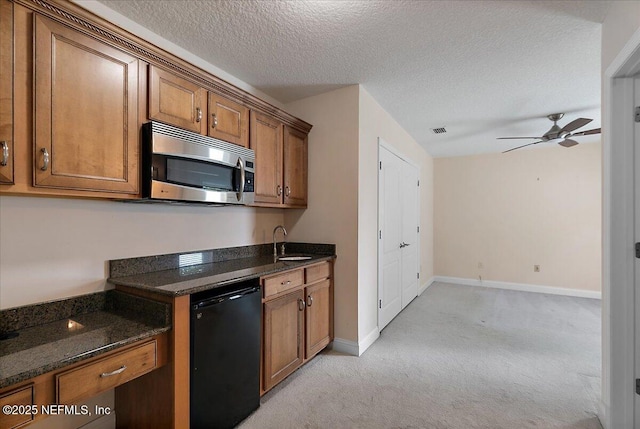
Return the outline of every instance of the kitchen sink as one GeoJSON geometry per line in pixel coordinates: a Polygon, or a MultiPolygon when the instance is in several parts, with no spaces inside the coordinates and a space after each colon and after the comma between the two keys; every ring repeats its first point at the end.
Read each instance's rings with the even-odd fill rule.
{"type": "Polygon", "coordinates": [[[308,260],[312,258],[311,256],[296,255],[292,255],[290,256],[279,256],[278,259],[280,261],[295,261],[308,260]]]}

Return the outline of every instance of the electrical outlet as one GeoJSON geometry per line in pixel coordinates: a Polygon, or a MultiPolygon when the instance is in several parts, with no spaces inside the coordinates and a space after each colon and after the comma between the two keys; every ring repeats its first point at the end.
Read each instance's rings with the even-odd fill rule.
{"type": "Polygon", "coordinates": [[[478,269],[482,269],[483,268],[483,264],[482,262],[478,262],[478,269]]]}
{"type": "Polygon", "coordinates": [[[534,272],[540,272],[540,265],[534,265],[534,272]]]}

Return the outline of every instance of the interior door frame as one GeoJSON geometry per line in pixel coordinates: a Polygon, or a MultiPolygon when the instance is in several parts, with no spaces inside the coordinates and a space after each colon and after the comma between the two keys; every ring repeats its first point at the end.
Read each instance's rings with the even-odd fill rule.
{"type": "MultiPolygon", "coordinates": [[[[381,137],[378,137],[378,165],[381,161],[380,148],[384,148],[413,167],[417,170],[419,181],[421,177],[421,169],[419,165],[381,137]]],[[[378,285],[377,283],[378,298],[375,303],[377,307],[376,312],[377,316],[378,332],[380,331],[379,316],[379,308],[378,303],[382,295],[382,250],[380,239],[377,239],[377,257],[378,285]]],[[[380,198],[380,181],[381,177],[379,167],[378,170],[378,185],[377,196],[378,202],[377,223],[377,232],[381,230],[382,225],[381,221],[382,205],[383,203],[380,198]]],[[[418,235],[417,251],[418,265],[418,270],[422,276],[421,257],[421,243],[422,231],[418,235]]],[[[421,223],[421,207],[420,188],[416,187],[418,216],[417,219],[420,230],[422,230],[421,223]]],[[[422,279],[418,279],[418,297],[420,294],[422,279]]]]}
{"type": "MultiPolygon", "coordinates": [[[[634,427],[635,387],[635,369],[636,313],[635,294],[636,284],[640,279],[636,277],[634,251],[634,192],[634,176],[640,173],[634,169],[634,153],[633,76],[640,72],[640,29],[630,39],[603,75],[603,220],[602,335],[602,398],[598,415],[605,429],[630,429],[634,427]]],[[[636,423],[640,425],[640,416],[635,416],[636,423]]]]}

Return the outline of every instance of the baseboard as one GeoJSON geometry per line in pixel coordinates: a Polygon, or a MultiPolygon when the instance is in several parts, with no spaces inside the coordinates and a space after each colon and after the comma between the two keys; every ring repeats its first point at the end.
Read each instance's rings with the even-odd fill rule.
{"type": "Polygon", "coordinates": [[[338,352],[347,354],[355,356],[360,356],[379,338],[380,334],[377,325],[368,335],[363,338],[363,340],[357,343],[356,342],[339,338],[334,338],[332,346],[332,349],[338,352]]]}
{"type": "Polygon", "coordinates": [[[603,428],[604,429],[610,429],[609,426],[607,419],[608,413],[608,408],[605,403],[601,400],[597,402],[597,416],[603,428]]]}
{"type": "Polygon", "coordinates": [[[419,296],[431,286],[435,281],[435,277],[431,277],[428,281],[419,287],[418,292],[418,296],[419,296]]]}
{"type": "Polygon", "coordinates": [[[433,281],[473,286],[479,286],[502,289],[530,292],[539,293],[559,295],[578,297],[596,299],[601,299],[601,292],[572,289],[540,285],[505,282],[489,280],[485,280],[440,276],[435,276],[433,281]]]}
{"type": "Polygon", "coordinates": [[[347,354],[355,356],[359,356],[359,350],[358,343],[352,341],[339,338],[334,338],[332,345],[332,349],[338,352],[347,354]]]}
{"type": "Polygon", "coordinates": [[[379,338],[380,334],[378,327],[376,326],[369,334],[364,337],[362,341],[359,342],[359,352],[358,356],[360,356],[379,338]]]}

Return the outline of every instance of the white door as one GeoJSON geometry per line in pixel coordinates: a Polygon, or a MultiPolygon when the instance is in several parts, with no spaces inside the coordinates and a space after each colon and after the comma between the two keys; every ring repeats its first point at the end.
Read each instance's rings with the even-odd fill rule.
{"type": "Polygon", "coordinates": [[[417,296],[418,287],[419,255],[418,221],[419,217],[418,169],[384,147],[380,145],[379,196],[379,314],[378,321],[379,329],[383,329],[391,320],[417,296]]]}
{"type": "Polygon", "coordinates": [[[379,313],[378,319],[379,329],[387,325],[402,309],[401,290],[401,252],[400,245],[402,237],[401,232],[402,215],[400,209],[401,196],[399,192],[402,174],[401,167],[397,157],[384,148],[380,146],[379,191],[379,313]]]}
{"type": "Polygon", "coordinates": [[[418,184],[419,176],[416,168],[403,161],[403,175],[400,192],[402,196],[401,208],[402,216],[402,236],[401,249],[402,271],[401,275],[402,279],[402,307],[403,309],[417,296],[419,271],[418,266],[418,247],[419,242],[418,233],[418,184]]]}

